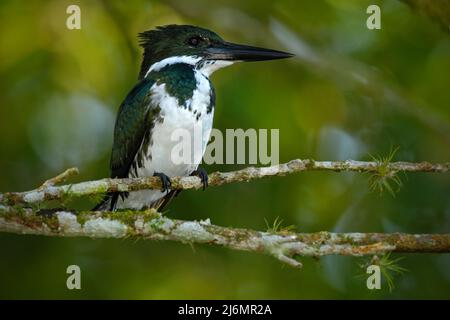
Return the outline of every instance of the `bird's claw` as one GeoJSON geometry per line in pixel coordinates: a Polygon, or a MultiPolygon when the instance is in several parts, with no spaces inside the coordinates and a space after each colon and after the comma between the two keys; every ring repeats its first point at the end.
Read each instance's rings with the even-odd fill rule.
{"type": "Polygon", "coordinates": [[[156,172],[152,175],[160,178],[162,186],[161,191],[164,192],[169,192],[169,191],[171,187],[171,181],[169,177],[163,173],[156,172]]]}
{"type": "Polygon", "coordinates": [[[198,176],[201,180],[203,187],[203,192],[208,186],[208,176],[207,172],[204,168],[200,167],[199,167],[193,172],[192,172],[191,176],[198,176]]]}
{"type": "Polygon", "coordinates": [[[51,208],[49,209],[45,208],[43,209],[39,209],[36,213],[36,215],[46,218],[52,218],[55,214],[55,213],[60,211],[64,211],[64,209],[62,208],[51,208]]]}

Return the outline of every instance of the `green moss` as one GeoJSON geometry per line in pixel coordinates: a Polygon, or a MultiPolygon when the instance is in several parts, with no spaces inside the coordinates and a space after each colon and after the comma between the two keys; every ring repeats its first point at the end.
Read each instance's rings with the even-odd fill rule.
{"type": "Polygon", "coordinates": [[[57,217],[54,215],[47,216],[34,214],[29,211],[25,208],[18,205],[13,205],[15,206],[11,206],[9,210],[0,209],[0,213],[1,217],[8,221],[15,221],[26,226],[30,228],[36,228],[40,227],[45,224],[53,231],[57,231],[59,227],[59,223],[57,217]]]}
{"type": "Polygon", "coordinates": [[[1,208],[0,209],[0,216],[6,220],[9,221],[15,219],[13,218],[22,217],[20,216],[24,215],[24,209],[19,206],[13,206],[13,209],[15,210],[8,210],[1,208]]]}
{"type": "Polygon", "coordinates": [[[15,205],[17,203],[23,203],[23,198],[19,194],[11,193],[5,193],[2,198],[2,202],[4,205],[11,206],[15,205]]]}
{"type": "Polygon", "coordinates": [[[341,238],[339,242],[339,243],[343,242],[341,243],[349,244],[353,246],[353,245],[357,245],[354,240],[350,235],[345,234],[340,237],[341,238]]]}
{"type": "Polygon", "coordinates": [[[205,230],[206,231],[211,234],[219,235],[229,241],[238,242],[242,242],[247,240],[253,236],[254,237],[259,235],[260,234],[253,231],[252,231],[244,229],[233,230],[212,225],[210,225],[204,224],[206,225],[202,225],[202,226],[205,230]]]}
{"type": "Polygon", "coordinates": [[[160,217],[160,215],[155,209],[150,209],[145,211],[123,210],[113,212],[107,211],[99,213],[96,215],[89,211],[82,211],[77,214],[77,220],[82,226],[89,220],[97,217],[101,217],[107,219],[119,221],[123,223],[132,228],[134,228],[135,221],[139,218],[143,218],[144,222],[148,222],[155,219],[160,217]]]}
{"type": "Polygon", "coordinates": [[[160,218],[154,218],[147,221],[149,227],[153,230],[159,232],[168,233],[175,225],[174,223],[168,225],[168,221],[172,221],[168,219],[163,217],[158,217],[160,218]]]}
{"type": "Polygon", "coordinates": [[[305,167],[309,169],[310,169],[314,168],[315,164],[315,160],[311,159],[305,159],[304,162],[305,167]]]}
{"type": "Polygon", "coordinates": [[[252,178],[250,173],[246,171],[242,171],[244,172],[240,172],[238,176],[238,180],[241,181],[247,182],[251,180],[251,178],[252,178]]]}
{"type": "Polygon", "coordinates": [[[248,240],[253,234],[251,232],[247,231],[243,231],[243,232],[234,233],[235,238],[233,239],[238,242],[242,242],[248,240]]]}

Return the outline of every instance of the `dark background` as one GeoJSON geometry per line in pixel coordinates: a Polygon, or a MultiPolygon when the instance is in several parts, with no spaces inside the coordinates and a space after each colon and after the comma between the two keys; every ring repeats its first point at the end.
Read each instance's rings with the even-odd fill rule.
{"type": "MultiPolygon", "coordinates": [[[[391,147],[399,147],[396,160],[444,162],[450,159],[450,72],[449,1],[410,1],[421,4],[413,9],[401,1],[199,1],[3,1],[0,5],[0,191],[29,190],[68,167],[78,166],[82,174],[73,181],[99,179],[107,176],[114,118],[119,104],[136,81],[141,55],[136,36],[138,32],[171,23],[196,24],[213,30],[228,40],[289,51],[297,55],[293,59],[251,64],[239,64],[213,74],[217,97],[215,128],[280,128],[280,162],[297,158],[370,160],[369,154],[380,156],[388,154],[391,147]],[[66,9],[71,3],[81,6],[82,30],[67,30],[66,9]],[[371,3],[381,6],[382,30],[368,30],[366,9],[371,3]]],[[[303,258],[304,270],[292,269],[267,256],[238,252],[216,247],[183,245],[178,243],[120,240],[63,239],[0,234],[0,298],[179,298],[183,299],[214,298],[450,298],[450,255],[408,254],[399,264],[409,271],[394,278],[395,288],[390,292],[386,284],[377,292],[367,290],[360,264],[367,260],[347,257],[303,258]],[[82,291],[66,290],[66,266],[78,264],[82,271],[82,291]]],[[[448,232],[450,228],[450,182],[447,174],[419,174],[400,175],[403,185],[396,195],[371,191],[366,174],[343,174],[311,172],[213,188],[205,192],[185,191],[169,207],[167,216],[183,219],[210,219],[215,224],[264,230],[277,216],[300,232],[335,231],[434,233],[448,232]]],[[[206,167],[208,171],[231,171],[240,166],[218,165],[206,167]]],[[[88,201],[80,201],[74,207],[90,207],[88,201]]]]}

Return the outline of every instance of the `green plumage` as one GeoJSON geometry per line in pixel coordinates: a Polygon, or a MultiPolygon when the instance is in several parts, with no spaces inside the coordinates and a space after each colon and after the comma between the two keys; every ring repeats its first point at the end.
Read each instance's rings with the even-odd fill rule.
{"type": "Polygon", "coordinates": [[[157,84],[166,83],[166,90],[170,96],[177,98],[180,106],[185,106],[187,100],[191,98],[196,87],[196,81],[193,68],[186,64],[173,64],[165,67],[160,71],[154,73],[153,77],[158,79],[157,84]]]}
{"type": "Polygon", "coordinates": [[[147,154],[148,148],[151,143],[151,131],[157,121],[164,121],[160,111],[160,107],[152,102],[150,89],[155,84],[165,84],[165,88],[169,95],[178,99],[178,104],[182,107],[186,107],[186,101],[191,98],[196,87],[196,81],[194,72],[191,66],[184,64],[174,64],[165,67],[159,71],[150,73],[147,77],[139,82],[130,92],[120,107],[116,121],[114,133],[114,141],[110,163],[111,171],[111,176],[120,178],[127,177],[130,170],[136,170],[143,165],[144,156],[147,154]]]}

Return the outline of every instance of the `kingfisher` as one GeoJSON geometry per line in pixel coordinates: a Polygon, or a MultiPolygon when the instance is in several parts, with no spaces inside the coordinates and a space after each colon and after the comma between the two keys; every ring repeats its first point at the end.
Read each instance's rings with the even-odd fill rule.
{"type": "Polygon", "coordinates": [[[143,56],[137,83],[128,94],[120,106],[115,123],[112,151],[110,161],[111,178],[131,178],[155,176],[161,178],[162,190],[144,190],[125,193],[109,193],[93,210],[141,209],[152,208],[161,211],[172,198],[178,194],[181,190],[171,188],[170,177],[196,175],[201,179],[204,190],[208,183],[208,176],[205,170],[199,166],[212,130],[215,101],[215,91],[209,78],[214,71],[240,61],[258,61],[287,58],[294,55],[286,52],[227,42],[210,30],[190,25],[165,25],[138,34],[140,45],[143,49],[143,56]],[[173,139],[173,133],[178,130],[191,133],[198,151],[193,151],[192,161],[174,161],[174,149],[178,142],[173,139]]]}

